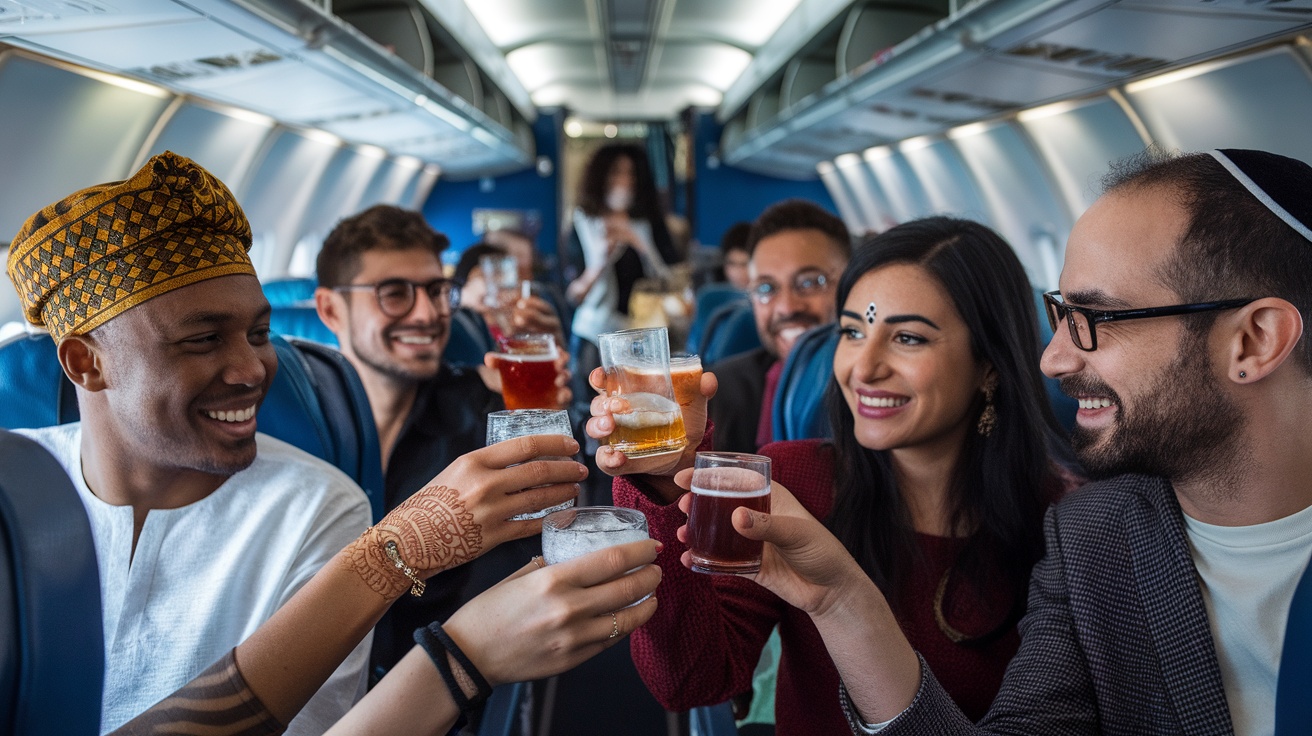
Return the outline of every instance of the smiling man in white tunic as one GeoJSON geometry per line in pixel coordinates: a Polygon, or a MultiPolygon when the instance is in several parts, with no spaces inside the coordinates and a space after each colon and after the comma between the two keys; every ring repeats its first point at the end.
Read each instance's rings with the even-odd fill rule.
{"type": "MultiPolygon", "coordinates": [[[[330,559],[369,526],[368,500],[345,473],[289,445],[256,432],[256,414],[278,367],[269,336],[269,310],[249,258],[251,228],[229,190],[203,168],[181,156],[167,153],[154,157],[130,179],[81,190],[31,216],[13,241],[7,271],[18,289],[28,321],[50,330],[65,374],[76,384],[82,422],[24,432],[50,450],[67,469],[88,511],[97,552],[103,605],[106,666],[101,729],[108,733],[179,688],[250,635],[330,559]]],[[[362,695],[369,641],[366,637],[290,725],[290,734],[322,733],[362,695]]]]}

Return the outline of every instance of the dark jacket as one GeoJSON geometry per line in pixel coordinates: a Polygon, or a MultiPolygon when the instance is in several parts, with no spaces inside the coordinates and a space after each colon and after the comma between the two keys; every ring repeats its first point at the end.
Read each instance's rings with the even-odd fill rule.
{"type": "Polygon", "coordinates": [[[922,688],[911,708],[881,732],[885,736],[909,734],[1023,734],[1028,735],[1149,734],[1232,735],[1232,726],[1198,576],[1190,555],[1180,507],[1170,484],[1163,479],[1129,475],[1089,484],[1050,510],[1045,523],[1047,555],[1033,570],[1027,613],[1019,625],[1022,640],[992,707],[977,728],[963,716],[926,668],[923,673],[922,688]]]}
{"type": "Polygon", "coordinates": [[[748,352],[729,357],[709,367],[719,380],[719,389],[709,404],[709,413],[715,428],[714,449],[721,451],[755,453],[758,449],[756,441],[762,406],[766,373],[775,360],[763,347],[748,352]]]}

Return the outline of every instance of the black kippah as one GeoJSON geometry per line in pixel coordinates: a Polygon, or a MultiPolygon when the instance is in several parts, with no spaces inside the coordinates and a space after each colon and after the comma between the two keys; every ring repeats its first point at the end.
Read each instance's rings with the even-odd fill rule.
{"type": "Polygon", "coordinates": [[[1220,149],[1209,152],[1233,176],[1268,209],[1307,240],[1312,241],[1312,166],[1296,159],[1264,151],[1236,149],[1220,149]]]}

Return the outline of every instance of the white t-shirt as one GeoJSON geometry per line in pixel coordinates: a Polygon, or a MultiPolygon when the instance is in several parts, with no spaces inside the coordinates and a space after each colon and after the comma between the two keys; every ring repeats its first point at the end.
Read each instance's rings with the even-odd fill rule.
{"type": "MultiPolygon", "coordinates": [[[[181,687],[254,632],[323,565],[367,528],[370,518],[368,499],[354,482],[337,468],[277,439],[257,433],[257,460],[202,500],[180,508],[148,512],[133,556],[133,508],[106,504],[87,488],[80,464],[81,427],[78,423],[20,432],[43,444],[67,470],[87,510],[97,555],[102,599],[106,664],[101,723],[102,734],[113,730],[181,687]]],[[[364,693],[371,634],[357,647],[292,722],[287,734],[320,734],[339,719],[364,693]]]]}
{"type": "Polygon", "coordinates": [[[1202,590],[1235,733],[1239,736],[1265,736],[1273,734],[1277,677],[1290,605],[1296,587],[1312,555],[1312,506],[1282,519],[1250,526],[1232,527],[1209,525],[1184,516],[1192,557],[1202,581],[1202,590]]]}

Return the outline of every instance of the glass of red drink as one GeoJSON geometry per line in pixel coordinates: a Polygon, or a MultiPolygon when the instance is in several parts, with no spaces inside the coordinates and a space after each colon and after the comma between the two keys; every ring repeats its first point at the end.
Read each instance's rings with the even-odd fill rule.
{"type": "Polygon", "coordinates": [[[759,572],[763,543],[745,538],[734,529],[731,519],[734,510],[740,506],[767,513],[770,509],[771,461],[768,457],[744,453],[699,452],[696,456],[692,485],[692,500],[687,527],[687,537],[694,571],[706,573],[747,574],[759,572]]]}
{"type": "Polygon", "coordinates": [[[522,334],[500,340],[501,352],[493,354],[494,364],[501,378],[504,403],[507,409],[553,409],[557,407],[556,364],[558,355],[554,337],[549,334],[522,334]]]}

